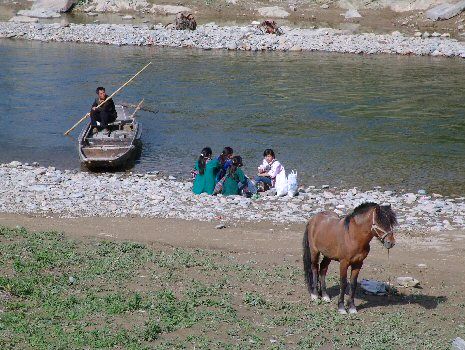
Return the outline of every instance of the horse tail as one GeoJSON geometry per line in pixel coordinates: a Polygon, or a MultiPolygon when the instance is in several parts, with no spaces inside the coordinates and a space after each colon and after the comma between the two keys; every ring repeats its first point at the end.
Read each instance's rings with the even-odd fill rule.
{"type": "Polygon", "coordinates": [[[308,290],[310,294],[311,292],[312,280],[311,261],[311,257],[309,236],[309,227],[310,221],[306,226],[305,232],[304,233],[302,245],[303,247],[303,264],[306,284],[308,290]]]}

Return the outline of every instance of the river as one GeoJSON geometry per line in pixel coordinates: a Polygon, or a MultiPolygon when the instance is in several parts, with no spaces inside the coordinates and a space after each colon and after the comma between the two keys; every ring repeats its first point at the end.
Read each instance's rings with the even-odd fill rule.
{"type": "Polygon", "coordinates": [[[143,47],[116,47],[70,43],[44,43],[0,39],[0,163],[15,160],[52,165],[58,168],[80,169],[76,138],[79,129],[73,133],[74,138],[63,136],[63,132],[88,111],[95,96],[95,87],[102,85],[111,93],[150,60],[152,66],[114,100],[135,103],[144,98],[147,106],[159,110],[159,114],[141,113],[143,152],[133,171],[142,172],[157,170],[186,179],[203,146],[211,146],[216,154],[225,146],[232,146],[243,158],[246,172],[253,175],[265,148],[273,148],[288,171],[296,168],[301,182],[307,185],[370,188],[378,185],[387,189],[416,191],[422,189],[447,195],[463,195],[465,191],[465,83],[465,64],[463,60],[426,57],[411,57],[384,55],[373,56],[315,53],[289,53],[277,52],[255,53],[143,47]]]}

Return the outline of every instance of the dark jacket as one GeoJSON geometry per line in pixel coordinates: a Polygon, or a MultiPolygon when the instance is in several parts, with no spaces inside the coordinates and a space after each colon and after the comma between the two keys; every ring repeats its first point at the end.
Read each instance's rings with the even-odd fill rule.
{"type": "MultiPolygon", "coordinates": [[[[111,123],[115,121],[117,117],[117,113],[116,110],[115,105],[112,99],[110,99],[106,102],[94,112],[98,112],[99,117],[98,119],[105,124],[111,123]]],[[[98,98],[96,98],[92,106],[92,107],[96,107],[98,106],[100,102],[98,98]]],[[[108,96],[104,97],[107,98],[108,96]]]]}

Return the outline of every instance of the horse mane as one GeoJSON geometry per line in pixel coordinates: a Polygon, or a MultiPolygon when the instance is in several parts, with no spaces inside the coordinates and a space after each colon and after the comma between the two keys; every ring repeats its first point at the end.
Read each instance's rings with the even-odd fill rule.
{"type": "Polygon", "coordinates": [[[359,215],[364,214],[371,209],[375,207],[377,218],[377,220],[382,227],[387,230],[396,225],[397,225],[397,220],[396,215],[392,209],[390,205],[383,205],[381,206],[376,203],[372,202],[364,202],[358,206],[349,214],[344,218],[344,226],[347,231],[349,230],[349,225],[352,218],[359,215]]]}

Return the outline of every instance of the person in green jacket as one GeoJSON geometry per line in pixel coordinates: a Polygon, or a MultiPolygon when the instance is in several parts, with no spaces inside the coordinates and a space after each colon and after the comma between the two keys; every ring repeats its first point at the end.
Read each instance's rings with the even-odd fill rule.
{"type": "Polygon", "coordinates": [[[222,194],[226,196],[229,195],[240,195],[240,188],[244,187],[247,183],[247,180],[243,172],[240,168],[243,164],[242,163],[242,158],[239,156],[234,156],[232,159],[232,164],[228,169],[226,174],[226,178],[223,185],[222,194]]]}
{"type": "Polygon", "coordinates": [[[216,181],[215,182],[216,175],[219,170],[221,165],[217,159],[212,159],[212,151],[210,147],[205,147],[202,151],[200,156],[194,167],[195,171],[195,177],[193,185],[193,192],[196,194],[206,193],[211,195],[213,193],[216,181]]]}

